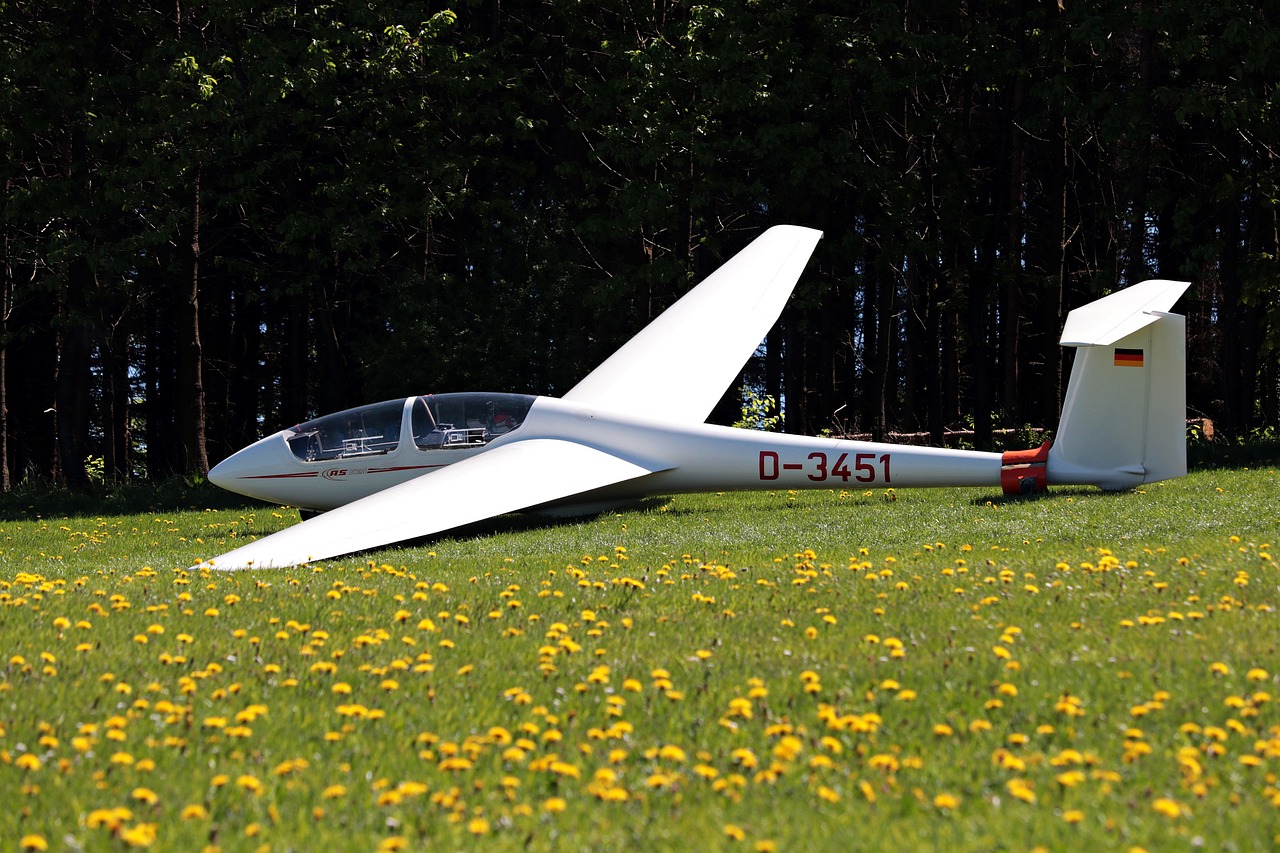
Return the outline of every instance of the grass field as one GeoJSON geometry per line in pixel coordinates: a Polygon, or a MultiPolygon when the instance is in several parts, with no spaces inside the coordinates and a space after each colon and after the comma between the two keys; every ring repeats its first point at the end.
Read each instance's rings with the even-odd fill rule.
{"type": "Polygon", "coordinates": [[[1039,500],[1007,500],[983,489],[684,496],[577,523],[543,526],[512,518],[423,546],[295,569],[225,574],[186,568],[245,539],[293,523],[293,512],[256,507],[58,518],[17,511],[0,523],[0,833],[6,849],[322,850],[463,849],[986,850],[1275,849],[1280,834],[1280,474],[1268,465],[1204,471],[1128,494],[1060,489],[1039,500]]]}

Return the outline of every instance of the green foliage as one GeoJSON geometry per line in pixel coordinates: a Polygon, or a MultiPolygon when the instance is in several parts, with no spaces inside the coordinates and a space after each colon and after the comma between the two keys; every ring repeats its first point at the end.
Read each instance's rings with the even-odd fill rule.
{"type": "Polygon", "coordinates": [[[762,394],[758,388],[750,385],[743,385],[740,389],[741,401],[741,414],[739,419],[732,425],[736,428],[751,429],[767,431],[777,431],[781,423],[781,413],[773,395],[762,394]]]}
{"type": "Polygon", "coordinates": [[[141,407],[150,473],[190,472],[193,396],[203,392],[212,456],[245,444],[267,429],[319,411],[415,391],[477,387],[561,393],[762,228],[783,221],[815,226],[827,234],[779,327],[767,394],[786,403],[789,429],[817,430],[842,406],[878,430],[940,429],[972,413],[1007,412],[999,426],[1053,425],[1062,380],[1055,336],[1062,312],[1100,291],[1149,276],[1194,278],[1186,303],[1193,353],[1191,403],[1234,437],[1277,423],[1275,219],[1280,174],[1267,141],[1276,137],[1277,22],[1251,4],[1154,10],[1143,4],[872,4],[833,13],[796,3],[696,5],[473,3],[437,10],[392,3],[105,5],[86,18],[80,4],[57,2],[0,5],[0,150],[6,343],[11,379],[10,469],[51,476],[54,454],[38,417],[55,376],[76,399],[58,433],[71,458],[103,457],[108,480],[132,472],[125,435],[141,407]]]}

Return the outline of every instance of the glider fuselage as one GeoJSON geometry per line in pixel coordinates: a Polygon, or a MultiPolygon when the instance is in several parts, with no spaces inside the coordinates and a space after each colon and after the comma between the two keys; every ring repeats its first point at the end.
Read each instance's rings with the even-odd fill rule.
{"type": "MultiPolygon", "coordinates": [[[[472,427],[472,443],[460,437],[455,445],[438,441],[427,443],[413,422],[416,400],[396,401],[402,408],[398,430],[378,428],[378,435],[352,435],[326,453],[299,454],[300,438],[308,432],[295,427],[264,438],[216,466],[209,477],[220,486],[258,499],[315,510],[329,510],[507,444],[541,438],[570,440],[642,465],[655,473],[587,493],[568,495],[559,503],[588,505],[597,500],[620,501],[658,494],[755,489],[857,489],[922,486],[997,486],[1001,479],[1001,454],[781,434],[704,424],[667,423],[658,418],[625,417],[556,398],[533,397],[518,426],[500,435],[485,434],[482,427],[472,427]]],[[[486,395],[505,399],[518,395],[486,395]]]]}

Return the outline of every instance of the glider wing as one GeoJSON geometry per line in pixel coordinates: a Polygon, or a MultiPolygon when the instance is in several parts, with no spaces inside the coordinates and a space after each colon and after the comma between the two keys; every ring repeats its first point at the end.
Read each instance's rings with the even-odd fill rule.
{"type": "Polygon", "coordinates": [[[418,538],[484,519],[640,477],[657,470],[581,444],[559,439],[531,439],[507,444],[337,508],[219,556],[210,562],[213,568],[224,570],[297,565],[418,538]]]}
{"type": "Polygon", "coordinates": [[[820,231],[796,226],[776,226],[765,232],[652,322],[563,396],[567,400],[621,414],[662,418],[682,423],[702,423],[774,324],[820,238],[820,231]]]}

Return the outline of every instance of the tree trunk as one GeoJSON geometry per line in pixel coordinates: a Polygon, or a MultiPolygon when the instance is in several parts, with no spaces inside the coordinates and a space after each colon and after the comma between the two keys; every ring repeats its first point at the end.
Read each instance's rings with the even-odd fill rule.
{"type": "Polygon", "coordinates": [[[203,379],[203,357],[200,339],[199,301],[200,283],[201,171],[197,168],[194,181],[194,199],[191,228],[190,257],[191,283],[179,305],[178,341],[179,369],[177,393],[183,473],[208,474],[209,464],[206,443],[206,418],[203,379]]]}
{"type": "Polygon", "coordinates": [[[55,384],[55,413],[58,475],[70,488],[87,489],[89,482],[86,467],[88,452],[90,366],[92,330],[80,317],[75,304],[96,287],[95,274],[86,259],[78,258],[70,263],[63,297],[63,328],[58,347],[57,374],[55,384]]]}

